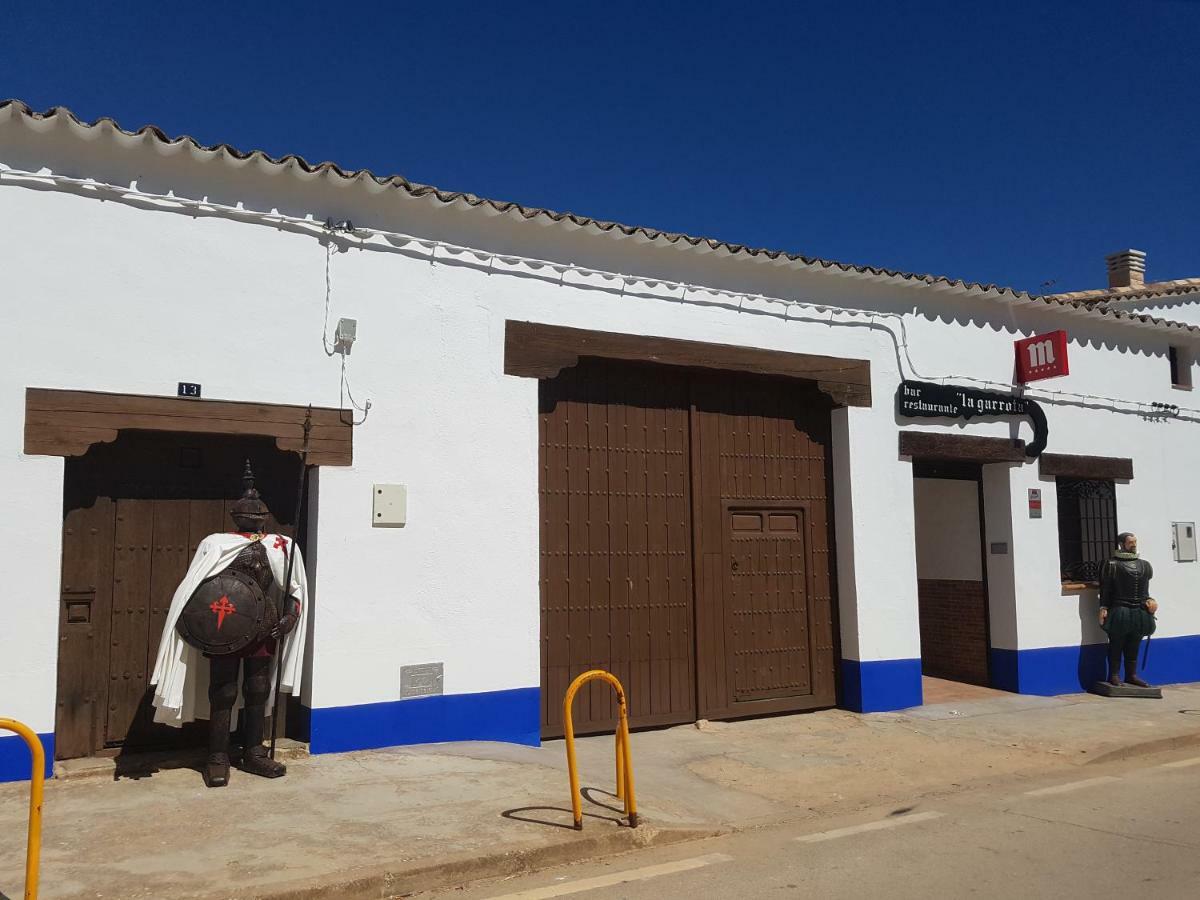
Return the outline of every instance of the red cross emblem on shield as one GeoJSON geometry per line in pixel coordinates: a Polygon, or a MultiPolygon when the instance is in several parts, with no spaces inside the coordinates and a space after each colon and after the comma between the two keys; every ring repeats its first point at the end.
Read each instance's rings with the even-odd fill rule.
{"type": "Polygon", "coordinates": [[[217,617],[217,628],[219,632],[226,614],[237,612],[237,607],[232,603],[227,595],[223,595],[219,600],[210,604],[210,608],[217,617]]]}

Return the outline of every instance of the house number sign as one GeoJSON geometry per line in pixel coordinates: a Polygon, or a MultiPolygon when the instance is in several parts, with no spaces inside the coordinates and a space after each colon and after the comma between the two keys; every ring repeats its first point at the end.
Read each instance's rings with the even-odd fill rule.
{"type": "Polygon", "coordinates": [[[1034,441],[1026,446],[1026,456],[1036,458],[1044,451],[1048,437],[1048,426],[1044,412],[1035,401],[998,392],[916,381],[903,380],[897,392],[897,412],[900,416],[914,418],[951,418],[960,419],[1029,417],[1034,429],[1034,441]]]}

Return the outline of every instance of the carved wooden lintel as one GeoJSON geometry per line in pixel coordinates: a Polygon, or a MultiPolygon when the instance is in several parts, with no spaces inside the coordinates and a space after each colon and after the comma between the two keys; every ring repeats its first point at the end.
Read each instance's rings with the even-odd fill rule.
{"type": "MultiPolygon", "coordinates": [[[[274,437],[279,450],[299,452],[303,445],[303,425],[307,408],[300,406],[32,388],[26,390],[24,452],[31,455],[82,456],[94,444],[114,441],[121,430],[134,430],[274,437]]],[[[353,430],[347,411],[313,407],[313,424],[308,461],[311,465],[346,466],[352,463],[353,430]]]]}
{"type": "Polygon", "coordinates": [[[506,325],[504,370],[507,374],[538,378],[553,378],[565,369],[573,367],[584,357],[624,360],[797,378],[812,382],[838,406],[871,406],[870,361],[859,360],[660,337],[594,331],[526,322],[508,321],[506,325]]]}

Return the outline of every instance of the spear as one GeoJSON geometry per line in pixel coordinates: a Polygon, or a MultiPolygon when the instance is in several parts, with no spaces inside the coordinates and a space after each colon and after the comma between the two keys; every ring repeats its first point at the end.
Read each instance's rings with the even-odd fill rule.
{"type": "MultiPolygon", "coordinates": [[[[293,571],[307,471],[307,457],[309,452],[312,423],[312,408],[309,404],[303,426],[304,438],[301,453],[301,463],[295,505],[295,513],[292,521],[293,535],[289,545],[283,590],[285,605],[291,598],[290,591],[291,575],[293,571]]],[[[271,720],[271,726],[269,756],[273,760],[276,754],[277,732],[277,724],[279,720],[283,657],[283,645],[286,635],[281,635],[276,648],[276,666],[274,684],[275,694],[271,720]]],[[[301,616],[306,611],[301,610],[301,616]]]]}

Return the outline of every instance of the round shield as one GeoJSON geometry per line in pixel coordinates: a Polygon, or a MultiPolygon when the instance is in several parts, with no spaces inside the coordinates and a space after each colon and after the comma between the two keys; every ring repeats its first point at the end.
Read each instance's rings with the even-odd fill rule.
{"type": "Polygon", "coordinates": [[[235,654],[266,634],[275,623],[269,621],[271,604],[267,601],[261,588],[250,576],[240,571],[226,570],[201,582],[185,605],[177,622],[176,630],[185,642],[209,655],[226,655],[235,654]]]}

